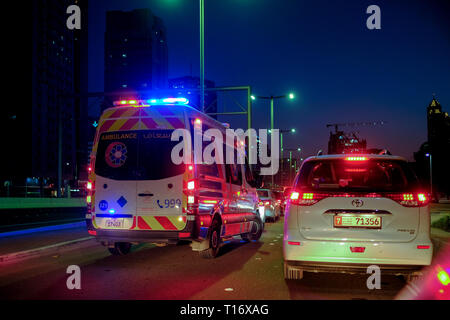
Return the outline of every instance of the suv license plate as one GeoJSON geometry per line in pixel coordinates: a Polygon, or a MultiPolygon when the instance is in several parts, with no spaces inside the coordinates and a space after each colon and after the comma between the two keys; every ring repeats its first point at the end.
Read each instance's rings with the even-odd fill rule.
{"type": "Polygon", "coordinates": [[[335,215],[334,218],[334,227],[339,228],[365,228],[380,229],[382,225],[382,218],[374,216],[352,215],[335,215]]]}

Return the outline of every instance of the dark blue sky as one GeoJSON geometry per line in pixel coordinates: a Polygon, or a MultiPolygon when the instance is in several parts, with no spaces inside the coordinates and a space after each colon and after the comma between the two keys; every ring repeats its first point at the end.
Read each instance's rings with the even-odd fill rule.
{"type": "MultiPolygon", "coordinates": [[[[449,21],[450,1],[344,0],[335,1],[311,0],[206,0],[205,11],[205,61],[206,77],[214,81],[217,86],[238,85],[250,85],[256,95],[283,94],[292,91],[296,93],[296,101],[276,101],[275,128],[297,128],[297,134],[285,139],[286,147],[303,147],[302,157],[316,153],[320,149],[327,150],[329,130],[324,126],[328,123],[385,120],[387,125],[359,129],[361,136],[367,138],[369,147],[387,147],[391,152],[412,159],[412,155],[426,139],[426,108],[434,92],[446,111],[450,111],[450,26],[449,21]],[[366,7],[376,3],[381,9],[381,30],[367,30],[366,25],[366,7]]],[[[193,75],[199,74],[198,0],[91,0],[89,10],[89,91],[103,91],[103,43],[105,27],[105,11],[110,10],[128,10],[147,7],[163,20],[167,29],[169,53],[169,77],[189,75],[192,64],[193,75]]],[[[253,104],[255,128],[267,127],[269,122],[269,107],[267,101],[257,101],[253,104]]],[[[246,127],[246,119],[242,117],[220,119],[231,123],[232,127],[246,127]]]]}

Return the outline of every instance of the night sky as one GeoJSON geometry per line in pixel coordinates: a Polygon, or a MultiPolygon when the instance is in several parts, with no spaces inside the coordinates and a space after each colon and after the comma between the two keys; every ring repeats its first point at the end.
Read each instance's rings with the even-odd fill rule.
{"type": "MultiPolygon", "coordinates": [[[[367,139],[369,147],[387,147],[391,152],[413,160],[413,154],[426,139],[426,108],[434,92],[446,112],[450,112],[450,1],[387,1],[257,0],[205,0],[205,68],[206,78],[215,81],[216,86],[250,85],[255,95],[277,95],[294,92],[297,98],[293,101],[276,101],[275,128],[297,128],[297,134],[285,138],[285,148],[301,147],[304,159],[322,149],[326,152],[329,132],[325,125],[331,123],[385,120],[387,125],[359,128],[360,136],[367,139]],[[381,7],[381,30],[367,30],[366,25],[366,8],[373,3],[381,7]]],[[[91,0],[89,10],[89,91],[103,91],[103,62],[105,15],[106,10],[129,10],[148,7],[163,20],[166,27],[169,52],[169,78],[190,75],[199,76],[198,0],[91,0]]],[[[261,100],[253,102],[255,128],[267,128],[269,124],[269,103],[261,100]]],[[[220,118],[235,127],[246,128],[246,117],[220,118]]]]}

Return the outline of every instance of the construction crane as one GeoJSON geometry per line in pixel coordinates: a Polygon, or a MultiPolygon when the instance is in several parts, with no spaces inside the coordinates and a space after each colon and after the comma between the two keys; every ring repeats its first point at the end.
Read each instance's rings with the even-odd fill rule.
{"type": "Polygon", "coordinates": [[[335,127],[335,133],[330,132],[330,138],[328,144],[328,154],[354,153],[363,152],[367,151],[367,144],[365,139],[360,139],[354,131],[349,134],[347,134],[338,128],[344,126],[353,127],[370,126],[383,125],[387,123],[386,121],[374,121],[370,122],[363,122],[341,123],[326,124],[326,128],[335,127]]]}

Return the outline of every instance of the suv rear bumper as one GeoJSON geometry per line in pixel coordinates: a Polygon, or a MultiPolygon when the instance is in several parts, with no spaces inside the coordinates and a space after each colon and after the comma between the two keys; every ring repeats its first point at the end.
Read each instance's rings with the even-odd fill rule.
{"type": "MultiPolygon", "coordinates": [[[[369,266],[374,265],[372,264],[346,263],[336,263],[316,262],[294,261],[285,261],[286,267],[290,270],[299,270],[309,272],[318,272],[337,273],[360,274],[367,274],[367,270],[369,266]]],[[[381,264],[377,265],[380,269],[383,275],[400,275],[421,274],[421,269],[427,266],[412,265],[395,265],[381,264]]]]}
{"type": "Polygon", "coordinates": [[[319,264],[333,264],[337,266],[346,264],[381,265],[410,266],[427,266],[431,264],[433,252],[433,244],[429,238],[417,236],[414,241],[402,243],[374,242],[323,241],[313,240],[306,240],[297,233],[295,237],[285,237],[283,244],[283,253],[285,261],[319,264]],[[350,247],[365,247],[364,252],[352,252],[350,247]],[[430,246],[428,249],[418,249],[418,245],[430,246]]]}

